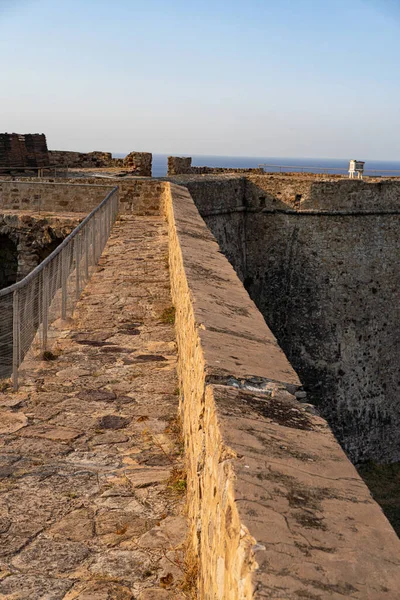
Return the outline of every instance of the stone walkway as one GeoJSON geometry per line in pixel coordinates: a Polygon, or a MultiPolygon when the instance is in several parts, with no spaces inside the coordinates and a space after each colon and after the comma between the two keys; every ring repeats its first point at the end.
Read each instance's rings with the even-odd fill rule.
{"type": "Polygon", "coordinates": [[[182,512],[185,482],[180,470],[182,466],[181,448],[176,422],[178,395],[176,372],[176,353],[167,264],[167,233],[160,217],[123,217],[116,225],[96,271],[86,289],[67,330],[59,329],[53,350],[56,360],[36,362],[33,381],[24,384],[17,394],[4,389],[0,396],[0,599],[15,600],[166,600],[190,597],[179,589],[184,569],[182,545],[186,524],[182,512]]]}

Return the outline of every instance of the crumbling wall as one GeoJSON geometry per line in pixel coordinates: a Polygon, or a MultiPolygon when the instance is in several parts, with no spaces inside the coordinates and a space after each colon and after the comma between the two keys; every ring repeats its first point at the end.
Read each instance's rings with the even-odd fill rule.
{"type": "Polygon", "coordinates": [[[191,564],[198,564],[198,600],[246,600],[312,598],[335,600],[340,597],[382,600],[396,596],[400,579],[398,561],[400,542],[325,423],[309,405],[300,403],[299,381],[262,318],[199,215],[187,190],[172,185],[164,193],[164,209],[168,220],[172,296],[176,311],[176,329],[179,357],[180,400],[188,475],[189,556],[191,564]]]}
{"type": "Polygon", "coordinates": [[[151,177],[152,173],[152,154],[145,152],[130,152],[124,159],[120,158],[113,158],[111,153],[94,151],[94,152],[85,153],[69,151],[49,151],[50,163],[53,166],[65,167],[77,169],[98,168],[122,168],[128,170],[131,174],[136,176],[151,177]]]}
{"type": "Polygon", "coordinates": [[[100,168],[104,167],[121,166],[124,164],[122,159],[112,159],[112,153],[95,151],[93,152],[85,153],[70,151],[65,151],[51,150],[49,153],[50,164],[54,166],[74,168],[100,168]]]}
{"type": "Polygon", "coordinates": [[[264,172],[262,168],[229,168],[201,166],[202,167],[195,167],[191,165],[192,158],[188,157],[174,157],[170,156],[168,159],[168,167],[167,176],[186,175],[214,174],[235,173],[256,173],[261,174],[264,172]]]}
{"type": "Polygon", "coordinates": [[[137,176],[150,177],[152,176],[152,154],[144,152],[130,152],[123,160],[123,164],[124,168],[128,169],[131,173],[137,175],[137,176]]]}
{"type": "Polygon", "coordinates": [[[32,168],[43,167],[49,165],[49,157],[47,147],[46,138],[44,134],[14,134],[2,133],[0,136],[0,171],[17,169],[25,167],[32,168]]]}

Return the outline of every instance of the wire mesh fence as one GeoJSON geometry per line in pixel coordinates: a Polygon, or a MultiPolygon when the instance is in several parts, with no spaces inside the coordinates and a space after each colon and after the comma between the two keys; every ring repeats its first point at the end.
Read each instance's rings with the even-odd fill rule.
{"type": "Polygon", "coordinates": [[[42,354],[47,350],[49,326],[59,318],[64,320],[72,314],[76,303],[103,251],[118,211],[118,188],[114,188],[103,200],[46,259],[22,280],[0,291],[0,378],[12,377],[14,390],[18,388],[19,369],[35,338],[40,345],[40,350],[42,354]]]}

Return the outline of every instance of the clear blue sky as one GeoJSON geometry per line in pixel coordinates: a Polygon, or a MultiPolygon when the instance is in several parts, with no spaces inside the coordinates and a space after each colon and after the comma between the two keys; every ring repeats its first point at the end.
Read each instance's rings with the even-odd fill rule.
{"type": "Polygon", "coordinates": [[[172,153],[265,156],[400,159],[400,19],[399,0],[67,0],[0,0],[0,131],[45,132],[51,149],[129,151],[133,150],[172,153]]]}

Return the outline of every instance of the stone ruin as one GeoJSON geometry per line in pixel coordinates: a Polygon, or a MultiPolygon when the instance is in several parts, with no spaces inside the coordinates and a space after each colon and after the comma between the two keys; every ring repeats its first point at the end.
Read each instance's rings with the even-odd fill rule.
{"type": "Polygon", "coordinates": [[[13,170],[30,169],[28,168],[36,169],[43,167],[49,166],[49,156],[47,147],[46,136],[43,134],[32,134],[2,133],[0,136],[0,172],[5,172],[13,170]]]}
{"type": "Polygon", "coordinates": [[[131,152],[124,158],[113,158],[112,153],[106,152],[95,151],[87,153],[55,150],[56,151],[49,151],[50,162],[51,166],[58,167],[67,167],[73,169],[88,169],[111,168],[126,169],[131,174],[137,176],[152,177],[152,154],[145,152],[131,152]]]}
{"type": "Polygon", "coordinates": [[[152,154],[147,152],[131,152],[124,158],[113,158],[110,152],[93,151],[88,153],[56,150],[49,151],[47,147],[46,136],[42,134],[35,134],[1,133],[0,138],[0,173],[5,174],[15,171],[23,171],[31,169],[36,171],[43,167],[57,167],[79,169],[116,168],[128,170],[130,174],[137,176],[152,177],[152,154]]]}

